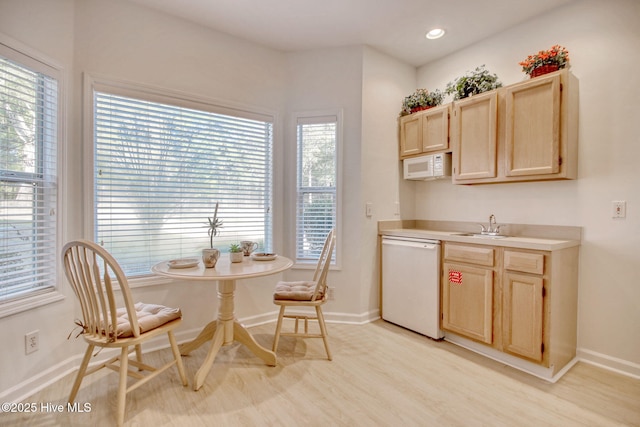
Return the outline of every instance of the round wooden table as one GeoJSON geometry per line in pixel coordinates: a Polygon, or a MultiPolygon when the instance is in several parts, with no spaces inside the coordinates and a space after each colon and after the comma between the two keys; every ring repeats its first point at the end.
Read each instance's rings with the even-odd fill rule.
{"type": "Polygon", "coordinates": [[[222,255],[214,268],[204,268],[201,259],[195,267],[185,268],[170,268],[168,261],[161,262],[151,267],[154,273],[176,279],[213,282],[217,282],[219,307],[217,319],[208,323],[194,340],[180,345],[180,351],[182,355],[187,355],[210,340],[211,345],[206,358],[194,377],[194,390],[200,389],[211,368],[216,355],[222,345],[228,345],[237,341],[249,348],[254,354],[264,360],[267,365],[276,366],[276,356],[274,352],[259,345],[245,327],[235,319],[234,308],[234,296],[236,284],[236,280],[265,276],[281,272],[290,268],[294,264],[291,260],[282,256],[278,256],[273,260],[269,261],[255,260],[250,257],[245,257],[242,263],[231,263],[227,255],[222,255]]]}

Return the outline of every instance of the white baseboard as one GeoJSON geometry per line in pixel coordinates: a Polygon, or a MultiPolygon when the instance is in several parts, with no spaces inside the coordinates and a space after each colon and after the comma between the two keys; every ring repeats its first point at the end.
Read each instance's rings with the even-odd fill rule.
{"type": "Polygon", "coordinates": [[[640,379],[640,364],[631,362],[582,348],[577,348],[577,355],[580,361],[601,367],[605,369],[625,375],[636,379],[640,379]]]}
{"type": "Polygon", "coordinates": [[[355,324],[360,325],[373,322],[374,321],[380,319],[380,311],[381,310],[377,309],[357,315],[345,313],[329,312],[324,312],[325,319],[327,323],[355,324]]]}
{"type": "MultiPolygon", "coordinates": [[[[0,393],[0,401],[17,403],[23,401],[32,395],[61,379],[70,373],[77,371],[85,352],[83,348],[83,352],[73,356],[33,376],[11,388],[0,393]]],[[[147,353],[170,347],[166,335],[163,334],[150,340],[143,345],[143,352],[147,353]]],[[[116,355],[120,351],[117,349],[104,349],[91,361],[90,366],[103,362],[116,355]]],[[[193,330],[177,332],[175,334],[177,343],[185,342],[195,338],[201,329],[193,329],[193,330]]]]}
{"type": "Polygon", "coordinates": [[[513,367],[527,372],[533,375],[551,382],[555,382],[563,376],[578,361],[591,364],[635,379],[640,379],[640,365],[621,359],[613,357],[582,348],[578,348],[576,352],[576,357],[554,375],[552,375],[551,370],[495,350],[453,334],[448,334],[444,339],[463,347],[509,365],[513,367]]]}
{"type": "MultiPolygon", "coordinates": [[[[367,324],[380,318],[380,313],[379,309],[374,310],[357,315],[347,313],[329,312],[323,310],[326,323],[359,324],[367,324]]],[[[246,317],[238,320],[247,327],[252,327],[274,322],[277,321],[278,311],[271,312],[256,316],[246,317]]],[[[296,314],[314,313],[314,310],[293,310],[291,309],[286,312],[296,314]]]]}
{"type": "Polygon", "coordinates": [[[83,355],[81,354],[69,358],[35,375],[7,390],[3,391],[0,395],[0,401],[17,403],[23,401],[27,398],[59,380],[71,372],[77,370],[83,355]]]}

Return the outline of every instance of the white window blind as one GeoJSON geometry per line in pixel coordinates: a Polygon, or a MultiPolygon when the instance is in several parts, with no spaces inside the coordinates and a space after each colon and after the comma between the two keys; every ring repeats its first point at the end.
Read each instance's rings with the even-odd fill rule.
{"type": "MultiPolygon", "coordinates": [[[[296,258],[298,262],[311,262],[317,260],[322,249],[326,236],[332,228],[336,228],[337,196],[337,171],[338,123],[337,116],[323,116],[321,117],[298,117],[297,122],[297,195],[296,236],[296,258]]],[[[337,250],[333,255],[334,262],[337,250]]]]}
{"type": "Polygon", "coordinates": [[[224,222],[219,234],[214,240],[214,247],[226,252],[230,244],[245,240],[257,241],[261,248],[270,248],[272,236],[272,122],[249,119],[95,91],[94,96],[95,190],[95,239],[116,257],[128,276],[147,275],[152,265],[163,260],[180,257],[199,256],[202,249],[210,246],[207,231],[207,218],[214,216],[215,204],[219,202],[218,217],[224,222]]]}
{"type": "Polygon", "coordinates": [[[0,301],[5,301],[55,289],[57,257],[56,242],[57,157],[58,131],[58,71],[12,49],[0,43],[0,301]]]}

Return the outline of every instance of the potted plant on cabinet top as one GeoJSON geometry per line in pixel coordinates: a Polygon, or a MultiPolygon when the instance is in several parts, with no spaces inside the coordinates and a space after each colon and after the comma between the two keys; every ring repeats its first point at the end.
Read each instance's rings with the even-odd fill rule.
{"type": "Polygon", "coordinates": [[[529,75],[532,78],[567,67],[569,64],[569,52],[565,47],[558,45],[554,45],[549,50],[543,51],[542,50],[533,55],[529,55],[525,60],[519,63],[522,67],[522,71],[529,75]]]}
{"type": "Polygon", "coordinates": [[[444,93],[454,95],[454,100],[458,100],[477,94],[496,89],[502,86],[502,84],[498,79],[497,75],[489,73],[489,71],[485,69],[485,65],[483,65],[453,81],[448,83],[444,93]]]}
{"type": "Polygon", "coordinates": [[[215,206],[214,216],[211,218],[207,218],[208,222],[208,233],[210,240],[210,248],[204,249],[202,251],[202,256],[203,262],[206,268],[211,268],[215,267],[215,265],[220,255],[220,250],[213,248],[213,238],[218,234],[223,222],[217,216],[219,204],[217,201],[215,206]]]}
{"type": "Polygon", "coordinates": [[[243,250],[239,244],[231,244],[229,248],[230,258],[231,262],[234,263],[241,262],[243,261],[244,255],[243,250]]]}
{"type": "Polygon", "coordinates": [[[401,112],[401,116],[407,115],[415,112],[433,107],[438,106],[442,103],[444,96],[442,92],[437,89],[431,92],[426,89],[418,89],[413,94],[404,98],[401,112]]]}

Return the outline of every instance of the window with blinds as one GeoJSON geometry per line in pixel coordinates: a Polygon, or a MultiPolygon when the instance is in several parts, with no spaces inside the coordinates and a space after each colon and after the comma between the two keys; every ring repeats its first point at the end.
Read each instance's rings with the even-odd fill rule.
{"type": "Polygon", "coordinates": [[[56,224],[57,190],[58,104],[58,89],[59,71],[0,43],[0,302],[7,301],[55,290],[57,274],[56,224]]]}
{"type": "MultiPolygon", "coordinates": [[[[338,115],[329,116],[297,117],[297,166],[296,243],[296,260],[300,263],[313,262],[317,261],[322,249],[326,236],[332,228],[336,228],[338,204],[337,180],[338,176],[338,115]]],[[[335,262],[337,249],[334,253],[332,262],[335,262]]]]}
{"type": "Polygon", "coordinates": [[[246,240],[256,241],[263,250],[271,249],[272,240],[272,120],[261,120],[217,113],[207,110],[174,105],[168,96],[161,102],[154,101],[94,90],[94,167],[95,239],[114,255],[128,276],[147,275],[154,263],[173,258],[199,256],[202,249],[210,246],[207,225],[218,203],[217,216],[224,222],[212,245],[226,253],[230,244],[246,240]]]}

